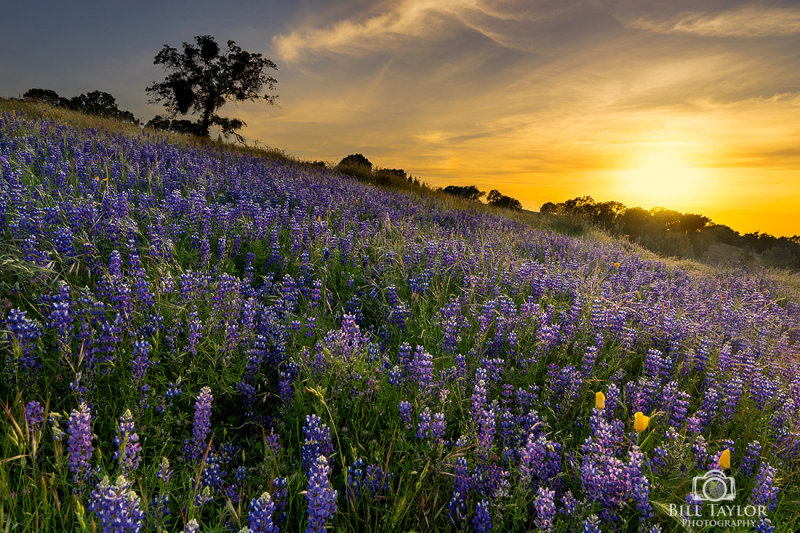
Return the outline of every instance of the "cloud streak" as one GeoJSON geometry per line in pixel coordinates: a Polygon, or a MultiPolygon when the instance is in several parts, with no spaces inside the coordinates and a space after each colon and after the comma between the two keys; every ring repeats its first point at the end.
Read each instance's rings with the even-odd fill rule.
{"type": "Polygon", "coordinates": [[[667,20],[644,17],[626,22],[629,27],[659,33],[671,33],[690,34],[709,37],[740,37],[747,38],[776,37],[800,34],[800,8],[767,8],[755,6],[745,6],[737,9],[714,13],[702,12],[686,12],[667,20]]]}
{"type": "Polygon", "coordinates": [[[273,38],[273,44],[280,57],[287,62],[297,61],[307,54],[329,53],[356,56],[360,56],[380,50],[389,50],[402,43],[406,44],[420,40],[433,41],[445,39],[459,29],[471,29],[504,48],[525,49],[524,41],[514,30],[518,24],[551,18],[564,11],[563,6],[552,0],[490,2],[486,0],[404,0],[396,4],[358,19],[342,20],[325,27],[302,25],[273,38]]]}

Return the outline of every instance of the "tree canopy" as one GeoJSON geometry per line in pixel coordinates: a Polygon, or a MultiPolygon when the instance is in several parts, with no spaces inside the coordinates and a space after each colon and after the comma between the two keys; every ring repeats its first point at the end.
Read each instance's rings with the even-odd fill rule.
{"type": "Polygon", "coordinates": [[[362,154],[358,153],[359,154],[351,154],[345,157],[340,161],[339,166],[347,166],[354,165],[366,167],[370,169],[373,167],[372,162],[362,154]]]}
{"type": "Polygon", "coordinates": [[[138,122],[133,113],[119,109],[114,96],[107,92],[96,90],[70,98],[62,97],[56,91],[49,89],[31,88],[22,95],[26,101],[36,101],[89,114],[132,122],[138,122]]]}
{"type": "Polygon", "coordinates": [[[227,50],[222,50],[213,36],[201,35],[194,38],[194,43],[184,43],[182,51],[165,44],[155,57],[154,64],[163,66],[169,72],[163,81],[152,83],[146,90],[151,96],[151,103],[163,103],[169,114],[168,118],[159,117],[162,124],[179,126],[181,130],[186,130],[187,122],[183,121],[173,124],[178,115],[197,115],[197,119],[189,129],[195,135],[207,137],[211,126],[218,126],[223,135],[233,135],[242,140],[241,136],[235,132],[246,125],[241,119],[222,117],[216,113],[228,101],[262,101],[273,105],[277,96],[270,93],[278,82],[269,72],[277,69],[275,63],[261,54],[244,51],[232,40],[227,41],[227,50]]]}
{"type": "Polygon", "coordinates": [[[497,190],[491,190],[488,194],[487,199],[487,203],[492,206],[515,210],[522,210],[522,205],[520,201],[514,198],[502,194],[497,190]]]}
{"type": "Polygon", "coordinates": [[[448,194],[468,200],[473,201],[479,201],[481,197],[487,194],[483,191],[480,191],[475,185],[466,186],[462,186],[450,185],[441,190],[448,194]]]}

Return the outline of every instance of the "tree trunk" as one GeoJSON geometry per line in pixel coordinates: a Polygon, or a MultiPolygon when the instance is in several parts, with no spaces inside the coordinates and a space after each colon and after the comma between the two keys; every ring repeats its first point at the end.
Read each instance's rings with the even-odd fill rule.
{"type": "Polygon", "coordinates": [[[203,113],[200,125],[200,130],[199,134],[203,137],[209,137],[209,129],[211,121],[212,114],[214,110],[214,103],[215,99],[213,95],[209,94],[205,100],[204,105],[203,113]]]}
{"type": "Polygon", "coordinates": [[[200,125],[200,130],[199,135],[203,137],[209,137],[209,131],[210,121],[212,110],[211,104],[207,100],[204,110],[202,118],[200,125]]]}

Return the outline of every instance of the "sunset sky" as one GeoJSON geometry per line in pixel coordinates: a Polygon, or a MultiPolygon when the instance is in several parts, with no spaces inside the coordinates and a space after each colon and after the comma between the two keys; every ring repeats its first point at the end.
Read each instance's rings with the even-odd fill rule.
{"type": "Polygon", "coordinates": [[[4,19],[0,26],[0,96],[18,96],[31,87],[52,88],[65,97],[97,89],[113,93],[120,106],[147,120],[161,109],[147,103],[144,87],[165,75],[152,59],[164,43],[177,46],[199,34],[212,34],[221,42],[232,38],[246,50],[262,52],[278,64],[278,106],[228,104],[220,114],[244,118],[249,125],[242,133],[249,141],[280,148],[300,158],[336,162],[349,153],[362,153],[380,167],[402,168],[435,186],[473,184],[519,198],[527,209],[581,195],[648,208],[658,206],[705,214],[742,232],[759,230],[779,235],[800,234],[800,2],[766,2],[629,0],[611,1],[524,0],[516,1],[451,0],[239,2],[232,7],[205,0],[190,2],[20,2],[3,8],[4,19]]]}

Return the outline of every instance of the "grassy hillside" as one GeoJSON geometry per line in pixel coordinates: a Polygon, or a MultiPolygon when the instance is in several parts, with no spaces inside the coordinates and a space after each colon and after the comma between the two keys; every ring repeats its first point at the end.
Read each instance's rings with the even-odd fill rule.
{"type": "Polygon", "coordinates": [[[562,220],[491,209],[430,192],[376,187],[314,165],[292,162],[282,154],[172,137],[64,112],[3,101],[0,105],[0,352],[0,426],[0,524],[8,531],[298,531],[540,530],[545,531],[681,531],[682,512],[709,518],[713,506],[692,498],[692,478],[723,465],[736,484],[735,504],[762,514],[747,529],[794,531],[800,524],[797,414],[800,403],[800,311],[796,289],[770,272],[664,261],[634,246],[562,220]]]}

